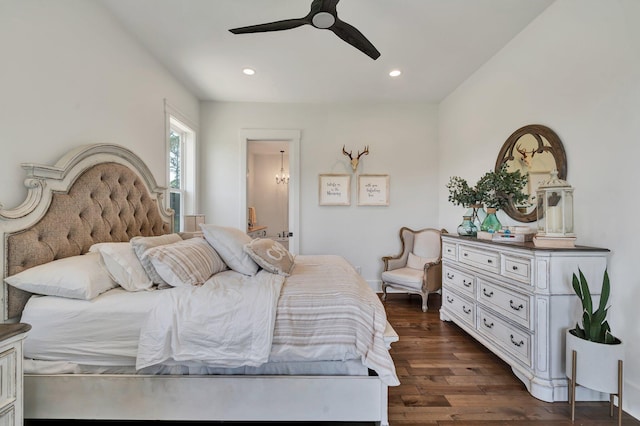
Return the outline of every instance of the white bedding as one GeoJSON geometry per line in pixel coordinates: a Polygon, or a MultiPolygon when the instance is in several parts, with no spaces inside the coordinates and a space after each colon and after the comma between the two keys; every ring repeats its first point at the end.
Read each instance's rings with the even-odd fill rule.
{"type": "Polygon", "coordinates": [[[21,321],[30,324],[32,328],[24,342],[24,357],[52,361],[67,361],[72,363],[107,366],[134,366],[141,326],[162,291],[129,292],[119,287],[107,292],[89,301],[49,296],[31,296],[24,310],[21,321]]]}
{"type": "Polygon", "coordinates": [[[244,366],[259,366],[269,360],[278,300],[285,277],[263,271],[252,277],[233,271],[227,271],[216,274],[201,286],[181,287],[162,292],[141,329],[137,355],[136,368],[140,369],[158,364],[203,365],[213,367],[233,368],[244,366]]]}
{"type": "MultiPolygon", "coordinates": [[[[343,258],[336,256],[297,256],[295,268],[282,287],[278,301],[272,342],[268,358],[276,369],[292,362],[356,360],[376,372],[387,385],[398,385],[393,363],[383,339],[386,323],[386,316],[382,304],[368,285],[343,258]]],[[[173,299],[166,295],[177,289],[132,293],[117,288],[89,301],[71,300],[52,297],[32,297],[23,313],[22,321],[32,324],[33,328],[25,342],[25,357],[39,360],[60,361],[86,366],[135,366],[140,331],[149,314],[162,298],[173,299]]],[[[184,308],[184,303],[199,303],[198,312],[206,311],[206,307],[215,306],[215,302],[204,300],[198,302],[190,301],[186,296],[178,298],[184,308]]],[[[181,363],[180,371],[195,372],[201,363],[181,363]]],[[[210,319],[197,318],[194,330],[203,329],[210,319]]],[[[272,320],[270,308],[260,314],[267,322],[272,320]]],[[[158,310],[157,322],[166,321],[168,317],[158,310]]],[[[277,286],[275,282],[266,285],[273,296],[277,286]]],[[[215,275],[220,278],[235,274],[228,271],[215,275]]],[[[147,365],[166,357],[167,352],[163,348],[162,355],[147,365]]],[[[164,363],[154,371],[160,372],[168,367],[164,363]]],[[[211,354],[198,354],[195,359],[203,359],[211,354]]],[[[204,287],[193,289],[192,294],[199,294],[204,287]]],[[[180,315],[186,310],[172,308],[180,315]]],[[[177,333],[173,340],[180,339],[183,333],[177,333]]],[[[267,332],[262,343],[271,338],[267,332]]],[[[259,367],[241,367],[248,371],[259,367]]],[[[225,327],[225,321],[215,327],[225,327]]],[[[234,324],[229,330],[238,328],[234,324]]],[[[209,309],[215,315],[217,311],[209,309]]]]}

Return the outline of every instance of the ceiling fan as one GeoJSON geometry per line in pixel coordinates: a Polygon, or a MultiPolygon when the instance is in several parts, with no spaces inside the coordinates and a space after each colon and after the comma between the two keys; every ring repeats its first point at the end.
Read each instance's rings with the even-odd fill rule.
{"type": "Polygon", "coordinates": [[[288,19],[267,23],[231,29],[229,31],[236,34],[277,31],[292,29],[305,25],[311,25],[316,28],[330,30],[343,40],[361,51],[373,59],[377,59],[381,54],[368,39],[356,28],[338,18],[336,7],[340,0],[313,0],[310,11],[307,15],[301,18],[288,19]]]}

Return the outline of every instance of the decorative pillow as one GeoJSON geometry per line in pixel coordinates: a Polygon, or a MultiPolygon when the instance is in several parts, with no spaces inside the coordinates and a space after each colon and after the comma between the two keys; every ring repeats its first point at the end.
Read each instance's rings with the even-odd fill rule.
{"type": "Polygon", "coordinates": [[[150,259],[155,269],[167,284],[175,287],[193,285],[201,285],[214,274],[226,270],[227,267],[218,254],[208,242],[201,238],[192,238],[178,242],[149,249],[146,254],[150,259]]]}
{"type": "Polygon", "coordinates": [[[245,252],[260,266],[268,272],[285,276],[289,276],[294,266],[294,257],[284,246],[277,242],[270,239],[266,239],[257,238],[244,246],[245,252]]]}
{"type": "Polygon", "coordinates": [[[136,255],[140,261],[147,275],[154,284],[165,285],[166,283],[157,272],[152,264],[150,259],[145,254],[150,248],[182,241],[182,238],[177,233],[150,237],[133,237],[130,241],[136,255]]]}
{"type": "Polygon", "coordinates": [[[119,242],[117,243],[100,243],[92,245],[89,250],[91,252],[96,252],[100,254],[102,263],[113,280],[126,290],[131,291],[149,290],[153,285],[153,283],[146,273],[132,246],[129,242],[119,242]]]}
{"type": "Polygon", "coordinates": [[[77,299],[90,300],[102,293],[117,286],[116,282],[112,280],[110,276],[100,264],[100,255],[96,253],[88,253],[83,255],[68,257],[30,268],[19,273],[5,278],[7,283],[19,289],[38,294],[77,299]]]}
{"type": "Polygon", "coordinates": [[[424,269],[424,265],[427,263],[434,262],[438,259],[436,258],[426,258],[418,256],[411,252],[410,252],[408,256],[407,263],[408,268],[416,269],[420,269],[420,270],[424,269]]]}
{"type": "Polygon", "coordinates": [[[258,270],[258,266],[244,250],[244,245],[250,243],[251,239],[247,234],[236,228],[218,226],[209,224],[201,224],[200,226],[208,243],[213,247],[228,266],[228,267],[237,272],[247,275],[255,275],[258,270]]]}

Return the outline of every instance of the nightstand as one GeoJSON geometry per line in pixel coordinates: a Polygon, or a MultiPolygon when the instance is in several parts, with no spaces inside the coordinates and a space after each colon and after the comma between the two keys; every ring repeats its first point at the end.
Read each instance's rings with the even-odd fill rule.
{"type": "Polygon", "coordinates": [[[23,425],[23,342],[26,336],[27,332],[31,329],[31,325],[20,323],[14,323],[10,324],[0,324],[0,425],[5,426],[19,426],[23,425]]]}

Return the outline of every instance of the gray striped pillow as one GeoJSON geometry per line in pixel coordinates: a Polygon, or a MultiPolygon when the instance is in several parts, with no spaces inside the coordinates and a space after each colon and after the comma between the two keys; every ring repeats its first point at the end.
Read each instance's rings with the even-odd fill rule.
{"type": "Polygon", "coordinates": [[[194,285],[201,285],[213,275],[227,269],[227,265],[222,260],[218,254],[204,238],[192,238],[171,244],[151,248],[146,253],[155,269],[165,282],[174,287],[194,285]]]}
{"type": "Polygon", "coordinates": [[[130,240],[130,242],[136,254],[148,276],[154,284],[165,285],[167,284],[156,271],[149,258],[146,253],[150,248],[182,241],[182,238],[177,233],[150,237],[135,237],[130,240]]]}

